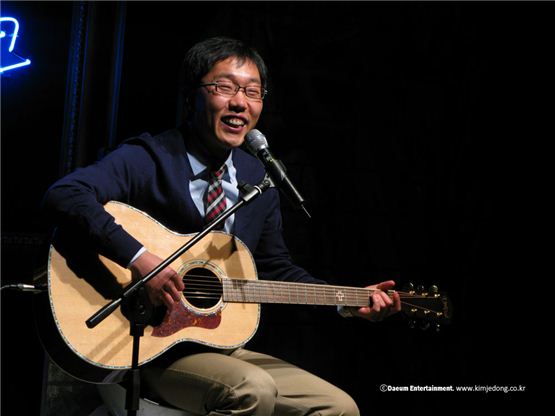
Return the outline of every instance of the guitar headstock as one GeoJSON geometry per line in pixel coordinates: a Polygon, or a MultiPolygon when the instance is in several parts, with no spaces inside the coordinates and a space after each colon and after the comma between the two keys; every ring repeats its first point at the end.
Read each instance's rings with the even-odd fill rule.
{"type": "Polygon", "coordinates": [[[400,296],[403,313],[409,318],[411,327],[415,327],[419,321],[420,328],[425,330],[432,327],[438,332],[441,324],[449,324],[452,316],[452,306],[448,297],[445,293],[441,293],[436,285],[432,285],[426,289],[422,284],[415,287],[412,283],[404,284],[402,291],[398,291],[400,296]]]}

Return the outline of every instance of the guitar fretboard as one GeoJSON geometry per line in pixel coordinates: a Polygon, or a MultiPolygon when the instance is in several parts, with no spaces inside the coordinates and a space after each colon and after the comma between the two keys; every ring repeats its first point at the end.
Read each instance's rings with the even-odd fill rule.
{"type": "Polygon", "coordinates": [[[223,279],[223,300],[227,302],[256,303],[272,303],[318,305],[334,305],[357,306],[365,306],[369,304],[369,297],[372,291],[370,289],[318,284],[294,283],[288,282],[234,279],[223,279]]]}

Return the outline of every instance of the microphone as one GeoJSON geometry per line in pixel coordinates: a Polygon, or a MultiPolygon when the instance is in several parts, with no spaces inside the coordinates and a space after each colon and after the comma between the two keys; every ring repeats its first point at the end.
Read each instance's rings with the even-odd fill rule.
{"type": "Polygon", "coordinates": [[[253,129],[246,134],[245,143],[248,151],[259,159],[264,164],[265,168],[271,179],[289,199],[293,204],[301,207],[310,219],[311,217],[304,205],[305,201],[304,199],[288,177],[284,166],[279,160],[275,159],[269,149],[267,139],[258,129],[253,129]]]}

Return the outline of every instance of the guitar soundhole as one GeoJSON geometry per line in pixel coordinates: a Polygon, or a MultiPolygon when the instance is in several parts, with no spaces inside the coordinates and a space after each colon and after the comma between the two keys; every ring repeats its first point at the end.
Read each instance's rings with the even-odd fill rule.
{"type": "Polygon", "coordinates": [[[209,309],[216,305],[220,300],[222,296],[222,284],[215,274],[211,270],[204,268],[192,268],[185,273],[183,280],[185,287],[183,294],[187,301],[196,308],[205,309],[209,309]]]}

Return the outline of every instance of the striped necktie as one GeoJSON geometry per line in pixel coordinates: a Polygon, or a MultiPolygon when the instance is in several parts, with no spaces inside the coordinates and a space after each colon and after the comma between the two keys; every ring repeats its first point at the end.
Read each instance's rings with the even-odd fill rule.
{"type": "MultiPolygon", "coordinates": [[[[222,213],[226,208],[226,200],[222,185],[222,180],[226,167],[225,163],[221,168],[216,171],[211,171],[209,174],[208,188],[205,194],[204,202],[205,206],[205,223],[208,224],[222,213]]],[[[221,223],[219,229],[223,228],[224,223],[221,223]]]]}

